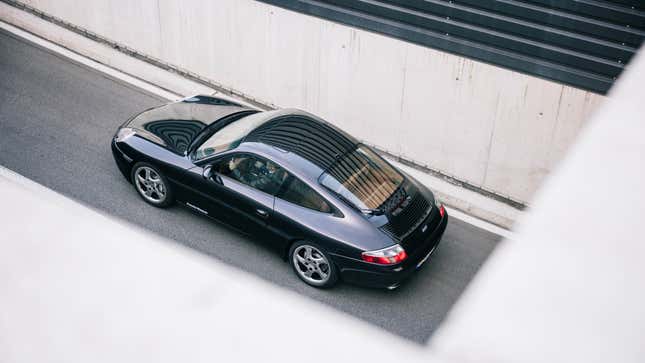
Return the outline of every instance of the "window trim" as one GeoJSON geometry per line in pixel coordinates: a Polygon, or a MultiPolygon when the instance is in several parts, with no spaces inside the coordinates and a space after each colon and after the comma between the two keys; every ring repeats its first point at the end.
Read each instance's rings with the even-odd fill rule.
{"type": "Polygon", "coordinates": [[[232,150],[222,154],[216,154],[214,158],[207,160],[200,160],[204,161],[203,166],[208,165],[213,166],[218,163],[229,157],[244,155],[248,155],[268,161],[273,163],[287,172],[289,176],[278,189],[277,194],[270,194],[262,190],[250,186],[225,175],[222,175],[236,182],[259,191],[268,195],[270,195],[283,201],[306,210],[319,213],[326,215],[330,215],[341,218],[345,217],[342,212],[336,205],[323,195],[311,185],[295,175],[295,174],[281,164],[264,156],[260,155],[251,151],[236,151],[232,150]],[[331,212],[325,212],[305,207],[282,198],[277,195],[282,194],[285,183],[291,178],[295,178],[311,189],[324,201],[328,204],[331,209],[331,212]]]}
{"type": "MultiPolygon", "coordinates": [[[[209,165],[214,168],[214,164],[220,163],[225,159],[231,157],[242,156],[247,155],[259,159],[273,163],[287,172],[292,175],[287,169],[283,167],[278,163],[265,157],[249,151],[234,151],[226,153],[225,155],[217,154],[218,158],[211,160],[204,165],[209,165]]],[[[280,185],[276,194],[272,194],[265,191],[244,183],[227,175],[224,175],[218,172],[216,173],[223,177],[225,177],[245,186],[263,193],[275,197],[279,193],[283,186],[284,182],[280,185]]]]}
{"type": "Polygon", "coordinates": [[[194,162],[199,162],[207,160],[214,156],[220,155],[221,153],[210,155],[208,157],[197,159],[195,157],[196,150],[214,134],[222,128],[245,117],[260,112],[256,110],[242,110],[226,116],[215,121],[203,129],[191,142],[187,149],[186,155],[194,162]]]}
{"type": "MultiPolygon", "coordinates": [[[[193,143],[190,144],[191,149],[188,154],[191,161],[197,165],[200,163],[206,163],[213,158],[236,149],[242,144],[248,135],[248,134],[241,138],[239,143],[236,147],[197,159],[196,157],[196,153],[198,149],[220,130],[231,124],[254,114],[260,113],[260,111],[254,110],[241,110],[241,111],[222,117],[224,118],[219,119],[208,126],[199,134],[195,138],[196,141],[206,130],[210,134],[207,136],[197,144],[193,145],[193,143]]],[[[249,133],[256,129],[254,128],[249,133]]]]}

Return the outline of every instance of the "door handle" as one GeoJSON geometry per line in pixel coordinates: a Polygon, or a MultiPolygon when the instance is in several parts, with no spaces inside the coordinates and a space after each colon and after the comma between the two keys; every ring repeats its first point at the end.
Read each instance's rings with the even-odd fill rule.
{"type": "Polygon", "coordinates": [[[223,185],[223,182],[219,174],[214,171],[212,166],[206,166],[203,170],[202,175],[204,179],[223,185]]]}
{"type": "Polygon", "coordinates": [[[260,209],[256,209],[256,214],[258,215],[262,218],[268,218],[269,214],[266,210],[260,209]]]}

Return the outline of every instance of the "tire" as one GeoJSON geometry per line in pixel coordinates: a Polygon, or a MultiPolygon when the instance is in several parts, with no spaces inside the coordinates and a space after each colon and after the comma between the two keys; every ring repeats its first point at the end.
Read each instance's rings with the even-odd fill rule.
{"type": "Polygon", "coordinates": [[[131,180],[135,189],[141,198],[150,205],[161,208],[165,208],[171,205],[174,200],[174,195],[167,178],[156,167],[151,164],[143,162],[138,162],[133,167],[131,173],[131,180]]]}
{"type": "Polygon", "coordinates": [[[289,251],[289,262],[297,276],[307,284],[319,288],[329,288],[333,286],[337,283],[339,275],[337,268],[325,250],[317,244],[306,241],[296,241],[291,247],[289,251]]]}

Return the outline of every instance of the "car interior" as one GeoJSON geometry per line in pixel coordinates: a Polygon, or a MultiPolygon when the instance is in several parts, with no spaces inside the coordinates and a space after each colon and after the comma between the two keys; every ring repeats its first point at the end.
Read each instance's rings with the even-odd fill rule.
{"type": "Polygon", "coordinates": [[[289,173],[274,163],[266,160],[247,155],[235,155],[219,163],[217,169],[220,174],[238,181],[251,187],[265,192],[272,195],[276,195],[280,192],[279,198],[291,202],[306,208],[328,213],[333,211],[326,201],[307,185],[295,177],[289,177],[289,173]],[[287,182],[289,185],[282,185],[287,182]]]}

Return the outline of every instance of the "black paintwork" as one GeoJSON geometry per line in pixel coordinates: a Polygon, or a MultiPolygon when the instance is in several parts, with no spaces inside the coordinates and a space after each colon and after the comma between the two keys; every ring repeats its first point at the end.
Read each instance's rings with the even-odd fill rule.
{"type": "MultiPolygon", "coordinates": [[[[135,134],[122,140],[115,135],[110,145],[118,168],[128,180],[131,169],[136,162],[147,162],[156,166],[168,178],[177,201],[193,209],[250,234],[260,235],[285,257],[292,242],[300,240],[313,241],[325,248],[338,268],[344,280],[375,287],[385,287],[397,284],[415,270],[417,264],[436,247],[445,229],[448,217],[441,218],[434,204],[434,196],[429,190],[409,176],[405,175],[404,186],[409,193],[424,200],[432,208],[424,220],[412,220],[419,226],[404,236],[384,232],[383,228],[391,224],[403,223],[390,213],[382,215],[367,215],[341,200],[333,193],[318,183],[319,176],[324,172],[323,165],[296,148],[289,151],[258,138],[245,139],[236,148],[195,161],[192,154],[196,147],[222,127],[241,118],[259,112],[214,97],[199,96],[181,101],[145,111],[126,122],[123,127],[135,129],[135,134]],[[299,206],[224,176],[204,178],[204,170],[227,156],[239,153],[250,154],[272,161],[312,188],[332,206],[333,212],[325,213],[299,206]],[[361,252],[385,248],[396,243],[401,244],[410,256],[399,265],[383,266],[365,262],[361,258],[361,252]]],[[[358,145],[358,141],[313,115],[293,108],[266,112],[259,116],[267,118],[265,125],[282,118],[291,117],[307,121],[309,126],[319,125],[333,138],[335,133],[347,143],[358,145]]],[[[297,144],[321,142],[301,137],[297,144]]]]}

